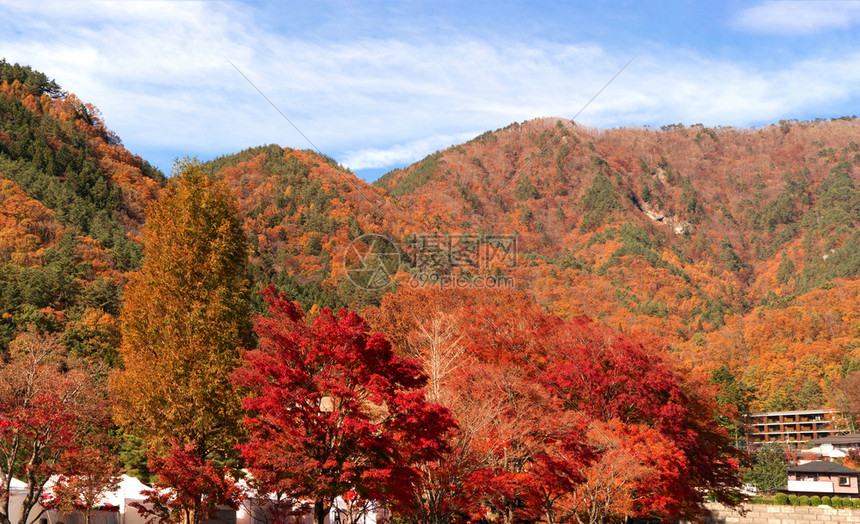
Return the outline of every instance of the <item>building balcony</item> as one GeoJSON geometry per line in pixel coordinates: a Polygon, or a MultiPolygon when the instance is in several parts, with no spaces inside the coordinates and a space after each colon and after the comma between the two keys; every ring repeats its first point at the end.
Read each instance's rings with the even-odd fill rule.
{"type": "Polygon", "coordinates": [[[787,490],[790,492],[801,492],[824,493],[834,493],[833,483],[828,481],[810,481],[806,480],[802,481],[794,480],[788,480],[787,485],[787,490]]]}

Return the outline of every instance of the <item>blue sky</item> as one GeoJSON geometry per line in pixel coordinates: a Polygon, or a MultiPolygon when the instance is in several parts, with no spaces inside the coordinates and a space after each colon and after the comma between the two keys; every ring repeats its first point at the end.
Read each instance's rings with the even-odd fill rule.
{"type": "Polygon", "coordinates": [[[437,150],[514,122],[544,116],[571,117],[629,60],[633,62],[577,118],[577,123],[598,127],[661,125],[675,123],[748,127],[792,119],[830,118],[860,113],[860,2],[503,2],[170,2],[0,1],[0,57],[35,67],[102,112],[105,120],[131,150],[168,173],[175,157],[196,156],[202,160],[267,143],[300,148],[312,147],[229,62],[228,58],[318,148],[369,181],[392,168],[405,166],[437,150]]]}

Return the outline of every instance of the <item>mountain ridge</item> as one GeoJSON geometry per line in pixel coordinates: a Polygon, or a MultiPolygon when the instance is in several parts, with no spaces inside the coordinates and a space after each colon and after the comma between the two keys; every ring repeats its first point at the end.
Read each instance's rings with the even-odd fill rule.
{"type": "MultiPolygon", "coordinates": [[[[692,368],[706,373],[724,365],[741,382],[756,390],[755,408],[798,408],[826,403],[839,379],[860,366],[860,319],[856,319],[860,257],[859,120],[849,117],[826,121],[786,122],[750,129],[671,125],[660,128],[592,129],[545,117],[511,125],[439,151],[368,184],[330,158],[311,151],[266,145],[204,162],[207,173],[231,187],[252,248],[248,275],[255,287],[272,283],[305,306],[378,306],[384,294],[428,280],[475,286],[500,279],[525,291],[547,311],[565,318],[589,316],[619,331],[643,333],[692,368]],[[396,257],[381,264],[391,285],[371,287],[355,254],[383,238],[396,257]],[[456,256],[489,242],[516,238],[515,257],[484,265],[462,265],[456,256]]],[[[0,329],[5,344],[16,330],[30,323],[65,334],[64,343],[83,353],[111,356],[125,275],[137,266],[146,205],[156,199],[167,178],[124,148],[93,107],[83,103],[38,72],[3,63],[0,90],[0,198],[4,202],[0,243],[4,305],[0,329]]]]}
{"type": "MultiPolygon", "coordinates": [[[[708,369],[727,363],[740,375],[748,372],[760,377],[768,363],[770,348],[755,347],[762,360],[751,365],[744,355],[754,344],[742,344],[732,356],[709,346],[716,333],[743,339],[739,318],[785,307],[806,294],[850,287],[856,275],[856,178],[858,123],[854,117],[829,121],[787,122],[750,130],[673,125],[657,130],[634,128],[582,133],[552,121],[530,121],[525,129],[527,146],[509,140],[511,126],[433,155],[378,182],[401,202],[441,201],[447,196],[449,216],[468,226],[490,222],[519,233],[523,250],[531,254],[535,270],[526,279],[538,301],[562,315],[587,314],[620,329],[644,329],[662,336],[692,364],[708,369]],[[504,183],[486,184],[490,172],[513,189],[509,195],[496,196],[496,189],[504,183]],[[405,181],[417,171],[425,183],[400,192],[405,181]],[[561,138],[555,145],[547,143],[556,134],[561,138]],[[428,175],[427,162],[436,164],[428,175]],[[512,172],[521,176],[512,184],[512,172]]],[[[815,337],[843,345],[837,352],[821,352],[821,369],[792,373],[778,372],[757,406],[776,409],[788,406],[811,380],[820,387],[818,402],[846,371],[856,367],[856,340],[844,336],[844,326],[829,333],[817,332],[815,337]]],[[[806,343],[782,340],[772,342],[782,353],[793,344],[798,361],[810,356],[815,339],[806,343]]],[[[782,358],[782,364],[797,370],[796,362],[782,358]]]]}

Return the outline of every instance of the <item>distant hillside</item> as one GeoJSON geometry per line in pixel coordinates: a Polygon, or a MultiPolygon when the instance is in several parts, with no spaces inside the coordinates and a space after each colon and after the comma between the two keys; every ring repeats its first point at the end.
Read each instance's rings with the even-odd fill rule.
{"type": "Polygon", "coordinates": [[[521,257],[514,276],[545,306],[562,315],[589,315],[621,330],[645,331],[660,335],[690,363],[709,369],[724,363],[759,389],[758,406],[771,408],[811,406],[823,402],[831,383],[860,365],[852,290],[860,269],[858,177],[860,122],[853,118],[814,122],[787,122],[754,130],[669,126],[659,130],[637,129],[593,130],[567,126],[552,118],[513,125],[437,153],[410,167],[387,174],[376,182],[402,208],[413,209],[427,230],[517,233],[521,257]]]}
{"type": "MultiPolygon", "coordinates": [[[[860,120],[847,118],[830,121],[788,122],[756,129],[667,126],[661,129],[587,129],[556,119],[538,119],[510,126],[438,152],[405,169],[389,172],[371,186],[319,153],[267,145],[222,157],[204,164],[210,175],[225,181],[236,196],[253,251],[248,270],[255,287],[273,283],[306,307],[379,305],[385,293],[441,278],[464,284],[500,282],[526,290],[545,309],[563,317],[590,316],[615,329],[643,334],[694,368],[708,372],[719,368],[755,394],[753,408],[809,408],[829,401],[833,385],[850,371],[860,370],[860,120]],[[476,262],[475,255],[483,248],[505,255],[476,262]]],[[[0,349],[26,324],[64,333],[64,342],[75,351],[112,358],[118,335],[117,317],[127,273],[138,267],[145,206],[158,196],[166,177],[127,150],[99,118],[98,110],[67,93],[42,73],[1,61],[0,74],[0,349]]]]}
{"type": "Polygon", "coordinates": [[[81,352],[113,353],[112,343],[117,335],[115,321],[126,273],[140,264],[141,250],[137,240],[142,231],[144,206],[157,196],[165,176],[123,148],[118,138],[103,123],[96,108],[63,91],[55,82],[31,68],[0,60],[0,202],[0,336],[0,348],[6,345],[16,330],[30,324],[54,331],[65,331],[65,343],[81,352]]]}
{"type": "MultiPolygon", "coordinates": [[[[504,267],[504,273],[552,312],[568,317],[588,315],[620,330],[647,333],[673,349],[681,359],[706,371],[724,365],[757,392],[756,408],[808,407],[825,402],[832,384],[860,365],[852,292],[860,267],[857,251],[860,194],[856,188],[860,123],[854,119],[814,122],[788,122],[755,130],[670,126],[660,129],[593,130],[567,126],[553,118],[512,125],[434,154],[408,168],[388,173],[370,187],[328,159],[312,153],[267,145],[210,163],[212,173],[227,180],[239,197],[255,247],[253,267],[257,282],[275,281],[307,305],[377,304],[382,293],[403,285],[423,272],[410,248],[417,237],[437,235],[509,235],[518,238],[517,267],[504,267]],[[371,293],[355,288],[343,263],[353,241],[365,233],[385,234],[400,248],[399,284],[371,293]]],[[[449,263],[435,270],[469,279],[492,273],[500,268],[459,268],[449,263]]],[[[443,249],[432,256],[449,261],[454,254],[443,249]]]]}
{"type": "Polygon", "coordinates": [[[253,251],[250,263],[252,277],[258,288],[269,283],[274,283],[308,308],[314,304],[339,308],[350,303],[364,304],[368,298],[375,303],[379,297],[364,297],[360,291],[356,295],[343,276],[344,253],[352,241],[367,232],[377,233],[388,232],[378,207],[388,205],[379,191],[372,188],[329,158],[310,152],[283,148],[272,145],[254,148],[208,162],[206,166],[212,175],[223,180],[234,190],[253,251]]]}

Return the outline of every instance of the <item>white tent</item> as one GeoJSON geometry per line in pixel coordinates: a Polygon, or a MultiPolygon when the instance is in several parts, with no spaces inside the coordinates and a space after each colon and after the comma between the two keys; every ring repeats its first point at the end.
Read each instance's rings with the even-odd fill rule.
{"type": "Polygon", "coordinates": [[[351,504],[341,496],[335,499],[334,506],[331,508],[329,517],[332,522],[341,522],[345,524],[352,522],[356,522],[359,524],[375,524],[389,520],[390,516],[386,510],[375,501],[367,501],[357,504],[351,504]]]}
{"type": "MultiPolygon", "coordinates": [[[[145,524],[146,519],[140,515],[136,509],[129,505],[133,502],[143,503],[146,497],[141,493],[150,488],[137,479],[123,474],[118,487],[115,491],[105,493],[100,500],[100,505],[109,505],[119,509],[116,511],[96,511],[91,516],[91,524],[145,524]]],[[[80,511],[66,514],[53,510],[46,514],[47,524],[85,524],[85,518],[80,511]]],[[[47,486],[51,485],[50,480],[47,486]]]]}
{"type": "Polygon", "coordinates": [[[106,495],[106,502],[119,507],[120,509],[121,520],[120,524],[144,524],[146,519],[138,513],[136,509],[128,505],[133,502],[142,503],[147,497],[141,493],[145,490],[152,489],[136,478],[125,475],[123,475],[118,490],[106,495]]]}
{"type": "MultiPolygon", "coordinates": [[[[134,502],[143,502],[147,497],[141,492],[151,488],[135,478],[124,474],[117,490],[105,493],[100,502],[103,505],[110,505],[120,509],[116,511],[97,511],[90,516],[90,523],[95,524],[145,524],[146,519],[139,514],[135,508],[128,505],[134,502]]],[[[12,478],[9,504],[10,522],[17,522],[21,514],[22,508],[27,491],[27,484],[17,479],[12,478]]],[[[86,521],[84,515],[79,512],[65,514],[52,510],[45,513],[41,518],[49,524],[82,524],[86,521]]],[[[38,504],[30,513],[30,522],[43,509],[38,504]]],[[[53,479],[46,484],[46,491],[53,483],[53,479]]]]}
{"type": "Polygon", "coordinates": [[[25,493],[28,485],[24,482],[17,479],[13,477],[10,483],[10,493],[25,493]]]}
{"type": "MultiPolygon", "coordinates": [[[[390,521],[390,515],[385,508],[373,501],[367,501],[351,504],[342,497],[337,497],[329,511],[324,517],[324,524],[348,524],[352,521],[358,524],[376,524],[390,521]]],[[[271,509],[271,504],[276,502],[274,493],[262,498],[256,498],[246,479],[240,479],[237,483],[242,493],[243,500],[235,514],[235,524],[268,524],[272,522],[271,509]]],[[[305,524],[314,524],[313,501],[304,501],[309,508],[308,512],[293,519],[296,523],[305,524]]],[[[234,522],[222,518],[215,521],[210,521],[206,524],[234,522]]],[[[244,469],[244,473],[247,478],[251,478],[251,473],[244,469]]],[[[298,504],[293,507],[294,511],[299,508],[298,504]]]]}

